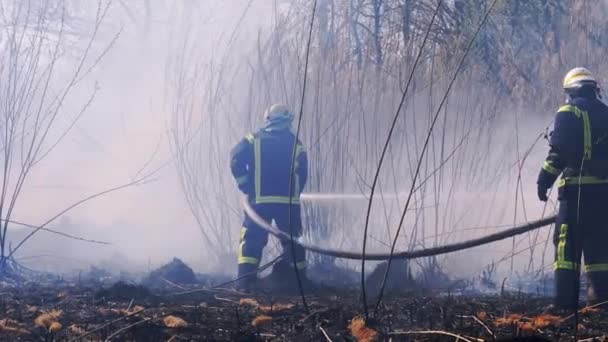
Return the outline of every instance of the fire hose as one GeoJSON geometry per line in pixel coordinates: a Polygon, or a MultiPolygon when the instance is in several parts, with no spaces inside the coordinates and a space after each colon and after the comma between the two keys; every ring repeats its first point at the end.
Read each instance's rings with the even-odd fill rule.
{"type": "MultiPolygon", "coordinates": [[[[411,259],[438,255],[450,253],[467,249],[487,244],[519,235],[553,224],[556,219],[555,215],[513,227],[503,231],[478,238],[456,243],[440,246],[412,251],[406,251],[396,252],[391,255],[390,253],[366,253],[365,260],[411,259]]],[[[243,197],[242,204],[246,215],[256,223],[260,228],[281,240],[290,240],[290,235],[274,227],[257,214],[250,204],[246,197],[243,197]]],[[[343,251],[311,245],[304,242],[296,242],[305,249],[312,252],[339,258],[361,260],[363,256],[358,252],[343,251]]]]}

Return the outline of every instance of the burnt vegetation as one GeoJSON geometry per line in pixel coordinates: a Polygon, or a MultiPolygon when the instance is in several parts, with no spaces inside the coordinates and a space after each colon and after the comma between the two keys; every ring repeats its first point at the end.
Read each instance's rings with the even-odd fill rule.
{"type": "MultiPolygon", "coordinates": [[[[608,68],[603,53],[608,46],[605,2],[565,0],[496,1],[480,0],[359,0],[275,1],[270,11],[273,20],[253,35],[241,28],[252,3],[236,14],[240,21],[221,36],[217,50],[207,50],[194,22],[206,12],[199,3],[97,1],[91,21],[78,20],[83,7],[71,1],[2,1],[2,38],[0,42],[0,173],[0,341],[172,341],[193,340],[398,341],[439,340],[487,341],[504,340],[607,340],[608,318],[601,303],[564,316],[550,313],[552,246],[551,228],[537,229],[495,244],[491,254],[476,249],[456,253],[453,259],[442,254],[374,263],[365,259],[366,253],[411,252],[474,239],[554,213],[554,205],[530,210],[528,170],[538,170],[533,156],[541,147],[552,112],[561,102],[560,84],[563,72],[576,64],[600,71],[608,68]],[[175,10],[175,38],[169,42],[163,86],[166,94],[171,155],[182,191],[212,267],[200,275],[178,258],[142,276],[94,268],[76,275],[62,276],[33,270],[35,263],[23,264],[18,257],[35,235],[52,234],[90,244],[108,244],[49,227],[60,217],[83,203],[128,187],[144,184],[157,173],[146,165],[125,184],[88,194],[39,225],[15,221],[16,208],[28,207],[20,198],[32,172],[63,140],[95,101],[97,87],[85,88],[82,82],[110,50],[124,28],[149,40],[158,12],[175,10]],[[253,295],[235,291],[224,267],[234,260],[242,217],[239,198],[226,164],[229,147],[240,136],[255,128],[267,103],[287,102],[302,115],[298,135],[309,149],[310,179],[303,202],[306,243],[363,253],[362,263],[309,252],[309,276],[316,285],[296,292],[262,291],[253,295]],[[117,31],[108,10],[116,5],[129,21],[117,31]],[[88,94],[69,112],[64,104],[75,91],[88,94]],[[14,228],[29,230],[26,234],[16,234],[14,228]]],[[[265,276],[279,252],[270,244],[262,272],[265,276]]]]}

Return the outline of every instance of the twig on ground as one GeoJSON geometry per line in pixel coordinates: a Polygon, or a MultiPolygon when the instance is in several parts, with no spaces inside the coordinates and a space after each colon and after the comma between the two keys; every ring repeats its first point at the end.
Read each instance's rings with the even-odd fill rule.
{"type": "Polygon", "coordinates": [[[326,339],[327,342],[333,342],[332,340],[327,333],[323,328],[324,327],[319,326],[319,328],[323,334],[326,339]]]}
{"type": "MultiPolygon", "coordinates": [[[[608,301],[604,301],[590,306],[587,306],[579,310],[578,313],[582,313],[586,310],[594,308],[608,304],[608,301]]],[[[575,316],[575,314],[572,314],[562,319],[562,321],[565,321],[575,316]]]]}
{"type": "MultiPolygon", "coordinates": [[[[460,341],[461,340],[467,342],[473,342],[473,340],[468,339],[463,336],[448,332],[444,331],[433,330],[429,330],[427,331],[398,331],[390,332],[387,334],[388,336],[411,335],[442,335],[449,336],[453,337],[457,339],[456,341],[460,341]]],[[[476,341],[483,342],[484,340],[479,339],[475,339],[476,341]]]]}
{"type": "Polygon", "coordinates": [[[149,321],[153,319],[151,318],[146,318],[144,319],[139,321],[125,327],[115,332],[109,336],[108,337],[105,341],[106,342],[111,341],[112,338],[116,337],[121,334],[125,332],[133,327],[149,321]]]}
{"type": "Polygon", "coordinates": [[[594,337],[585,339],[581,339],[577,341],[579,342],[603,342],[608,341],[608,336],[604,335],[602,336],[594,337]]]}
{"type": "Polygon", "coordinates": [[[162,280],[171,286],[172,286],[179,289],[184,290],[184,291],[188,289],[180,285],[173,282],[172,282],[164,277],[160,277],[162,280]]]}
{"type": "Polygon", "coordinates": [[[245,293],[239,292],[235,290],[231,289],[223,289],[222,287],[239,281],[245,278],[253,275],[257,275],[257,273],[261,272],[270,267],[280,260],[283,255],[283,253],[277,257],[266,264],[260,267],[256,270],[245,274],[241,276],[226,282],[218,284],[209,288],[202,288],[185,291],[172,294],[170,295],[172,296],[190,294],[200,292],[214,292],[212,289],[229,291],[241,295],[248,295],[245,293]]]}
{"type": "Polygon", "coordinates": [[[216,295],[214,295],[214,297],[216,300],[229,302],[235,304],[239,305],[239,302],[229,299],[225,298],[219,297],[216,295]]]}
{"type": "Polygon", "coordinates": [[[77,341],[82,339],[92,334],[105,328],[106,327],[123,320],[129,317],[133,316],[142,312],[146,309],[143,308],[134,312],[119,318],[106,323],[101,326],[75,338],[70,341],[77,341]]]}
{"type": "Polygon", "coordinates": [[[482,321],[477,317],[474,315],[470,315],[472,316],[460,316],[463,318],[470,318],[474,320],[482,326],[495,340],[496,338],[496,336],[490,328],[482,321]]]}
{"type": "Polygon", "coordinates": [[[320,313],[326,312],[329,311],[329,308],[321,308],[323,309],[316,310],[312,312],[306,316],[302,319],[301,318],[300,323],[303,323],[312,317],[320,313]]]}

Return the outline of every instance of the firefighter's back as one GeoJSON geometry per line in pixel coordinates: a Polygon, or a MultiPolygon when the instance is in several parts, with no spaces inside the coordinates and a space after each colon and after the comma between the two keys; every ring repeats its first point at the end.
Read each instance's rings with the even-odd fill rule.
{"type": "Polygon", "coordinates": [[[256,203],[289,203],[290,193],[292,197],[292,202],[298,202],[300,193],[297,169],[297,165],[293,162],[294,146],[296,140],[295,136],[289,130],[281,131],[276,131],[260,130],[256,135],[255,153],[256,157],[255,164],[256,170],[256,203]],[[292,182],[290,186],[290,179],[292,182]]]}

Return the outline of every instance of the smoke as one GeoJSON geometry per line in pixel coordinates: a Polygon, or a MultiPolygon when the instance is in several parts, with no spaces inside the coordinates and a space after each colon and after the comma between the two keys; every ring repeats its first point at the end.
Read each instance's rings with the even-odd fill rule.
{"type": "MultiPolygon", "coordinates": [[[[162,1],[133,5],[126,2],[112,3],[95,48],[98,52],[113,45],[70,98],[65,110],[77,111],[90,93],[96,91],[95,99],[67,137],[34,171],[15,214],[15,220],[37,225],[84,196],[130,181],[144,170],[159,170],[150,182],[113,193],[80,206],[52,224],[50,228],[92,239],[110,242],[110,246],[89,244],[41,231],[16,257],[32,268],[70,272],[95,264],[115,270],[144,271],[177,256],[199,271],[233,271],[242,215],[238,202],[238,193],[228,170],[229,149],[248,132],[256,129],[264,108],[271,102],[287,102],[297,109],[302,83],[302,38],[306,26],[291,17],[308,19],[308,8],[292,8],[282,2],[237,0],[228,2],[162,1]]],[[[414,196],[397,249],[413,249],[471,238],[514,224],[540,217],[544,209],[535,197],[535,178],[547,150],[545,141],[535,142],[550,122],[550,113],[538,115],[539,108],[521,108],[500,97],[474,75],[467,75],[450,97],[420,174],[423,185],[414,196]],[[530,148],[519,179],[518,164],[530,148]]],[[[311,159],[311,180],[303,197],[307,240],[343,249],[360,250],[370,182],[388,126],[397,105],[410,64],[401,61],[387,74],[340,64],[344,49],[324,50],[315,43],[309,75],[310,91],[306,98],[302,137],[311,159]]],[[[387,251],[396,230],[431,114],[438,104],[451,69],[446,65],[441,76],[429,85],[426,64],[402,114],[381,177],[372,212],[369,251],[387,251]]],[[[500,272],[510,273],[510,256],[515,250],[514,269],[525,270],[532,257],[535,271],[550,264],[552,247],[543,249],[550,228],[515,240],[515,249],[511,240],[439,258],[439,263],[453,276],[474,276],[492,262],[500,262],[500,272]],[[536,253],[531,257],[529,246],[535,246],[536,253]]],[[[86,23],[95,17],[96,6],[78,5],[76,15],[86,23]]],[[[17,242],[27,229],[14,226],[10,239],[17,242]]],[[[82,52],[82,40],[76,39],[70,48],[82,52]]],[[[423,260],[414,262],[422,269],[431,261],[423,260]]],[[[358,263],[338,262],[356,269],[358,263]]],[[[338,37],[331,43],[340,48],[338,37]]]]}
{"type": "MultiPolygon", "coordinates": [[[[221,40],[233,31],[241,32],[258,25],[260,14],[268,12],[269,1],[194,2],[154,1],[143,4],[113,2],[101,25],[99,36],[94,43],[93,50],[100,55],[108,47],[107,52],[70,95],[64,108],[66,117],[73,118],[89,96],[95,92],[95,98],[82,117],[57,148],[34,169],[27,183],[13,220],[38,225],[78,200],[97,192],[126,183],[140,175],[159,169],[148,183],[118,191],[88,202],[69,212],[61,219],[51,224],[49,228],[87,238],[110,242],[110,246],[94,245],[41,231],[15,257],[34,269],[69,271],[85,268],[90,264],[102,264],[117,270],[144,270],[176,256],[182,258],[199,270],[218,268],[205,262],[207,248],[185,201],[175,168],[169,138],[169,122],[166,78],[168,57],[181,54],[178,48],[191,32],[206,39],[196,40],[204,43],[197,47],[211,56],[221,44],[221,40]]],[[[57,90],[68,81],[69,70],[73,70],[77,55],[85,49],[86,37],[91,33],[98,7],[96,2],[84,4],[74,1],[66,1],[68,27],[78,30],[66,40],[65,55],[55,83],[57,90]]],[[[14,246],[31,229],[12,225],[9,239],[14,246]]],[[[65,118],[55,129],[60,132],[67,127],[70,120],[65,118]]],[[[240,228],[225,226],[226,231],[240,228]]],[[[254,38],[255,30],[246,39],[254,38]]]]}

